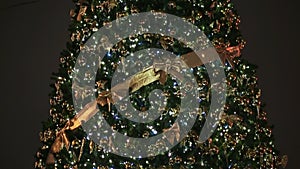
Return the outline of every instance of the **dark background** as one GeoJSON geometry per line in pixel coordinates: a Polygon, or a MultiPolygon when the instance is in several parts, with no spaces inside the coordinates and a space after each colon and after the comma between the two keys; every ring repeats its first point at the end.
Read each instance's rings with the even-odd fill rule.
{"type": "MultiPolygon", "coordinates": [[[[15,169],[28,169],[33,168],[34,160],[33,156],[40,145],[38,134],[42,127],[41,122],[47,119],[49,110],[49,100],[48,96],[51,73],[58,70],[58,60],[59,54],[65,47],[69,34],[67,29],[70,22],[69,11],[73,6],[72,0],[42,0],[38,2],[22,6],[10,6],[25,1],[19,0],[1,0],[0,7],[0,75],[1,82],[0,93],[1,100],[0,113],[0,141],[0,168],[15,169]]],[[[299,61],[300,37],[298,31],[300,27],[299,20],[299,5],[291,0],[247,0],[240,1],[234,0],[237,9],[242,18],[241,31],[247,42],[246,47],[243,51],[243,56],[253,63],[259,66],[258,71],[259,83],[269,116],[269,123],[275,126],[274,132],[276,145],[281,152],[289,156],[288,169],[296,169],[300,167],[297,160],[300,153],[299,127],[300,123],[299,100],[299,61]]]]}

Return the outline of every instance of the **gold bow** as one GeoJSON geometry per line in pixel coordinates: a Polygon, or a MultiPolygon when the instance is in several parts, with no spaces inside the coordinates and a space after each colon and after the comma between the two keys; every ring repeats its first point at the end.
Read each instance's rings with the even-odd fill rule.
{"type": "Polygon", "coordinates": [[[174,141],[176,143],[178,141],[180,140],[180,127],[178,123],[177,122],[173,124],[171,128],[167,129],[163,129],[163,133],[164,133],[168,141],[173,145],[174,145],[174,141]],[[176,140],[176,142],[175,141],[176,140]]]}

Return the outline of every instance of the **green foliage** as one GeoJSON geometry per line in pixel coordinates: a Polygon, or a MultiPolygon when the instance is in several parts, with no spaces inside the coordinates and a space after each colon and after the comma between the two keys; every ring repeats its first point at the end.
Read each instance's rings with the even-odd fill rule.
{"type": "MultiPolygon", "coordinates": [[[[172,1],[164,0],[125,0],[116,2],[112,0],[78,0],[74,0],[76,7],[71,13],[73,19],[69,29],[71,36],[71,41],[67,43],[67,49],[62,52],[60,58],[60,67],[57,73],[53,73],[54,84],[52,84],[50,117],[44,122],[41,137],[42,146],[36,156],[35,168],[77,168],[81,169],[102,168],[114,168],[118,169],[127,168],[170,168],[174,169],[193,168],[278,168],[280,159],[274,145],[271,128],[267,123],[266,114],[262,108],[260,98],[260,91],[257,86],[256,67],[241,58],[234,58],[234,69],[227,62],[224,67],[227,77],[228,90],[224,115],[216,131],[209,140],[201,144],[197,141],[201,130],[205,121],[210,103],[210,82],[205,67],[200,66],[192,70],[199,85],[200,110],[198,118],[189,135],[171,150],[158,156],[140,159],[132,159],[118,156],[107,152],[88,139],[87,134],[80,128],[66,133],[71,145],[69,149],[64,148],[58,153],[54,154],[55,164],[46,163],[52,145],[56,137],[56,133],[65,126],[68,120],[72,119],[75,115],[72,97],[72,79],[71,74],[81,47],[95,31],[106,23],[116,19],[117,14],[129,15],[134,12],[161,11],[185,18],[200,28],[215,45],[232,46],[242,45],[244,42],[238,29],[239,18],[230,1],[226,0],[177,0],[172,1]],[[84,6],[86,10],[82,13],[84,6]]],[[[162,120],[158,120],[145,124],[138,124],[122,117],[113,105],[111,113],[108,110],[108,106],[99,106],[100,111],[104,114],[108,123],[121,133],[136,137],[153,136],[162,132],[170,127],[177,117],[169,112],[177,110],[181,99],[175,94],[178,89],[173,78],[168,77],[165,85],[155,82],[129,95],[135,108],[140,109],[144,107],[148,108],[150,103],[146,101],[152,89],[160,89],[169,94],[167,105],[162,116],[162,120]],[[158,133],[153,132],[154,128],[158,133]]],[[[109,56],[105,56],[103,65],[99,68],[96,81],[103,80],[108,81],[103,90],[99,89],[98,93],[110,87],[110,81],[115,70],[114,63],[120,62],[121,56],[127,58],[126,54],[149,48],[163,48],[160,35],[152,35],[146,38],[142,35],[137,35],[135,42],[131,42],[129,38],[114,47],[109,56]],[[126,51],[125,55],[121,51],[126,51]],[[133,43],[137,44],[132,47],[133,43]]],[[[190,50],[175,39],[174,43],[168,45],[166,49],[178,55],[187,54],[190,50]]],[[[97,121],[93,117],[91,121],[97,121]]]]}

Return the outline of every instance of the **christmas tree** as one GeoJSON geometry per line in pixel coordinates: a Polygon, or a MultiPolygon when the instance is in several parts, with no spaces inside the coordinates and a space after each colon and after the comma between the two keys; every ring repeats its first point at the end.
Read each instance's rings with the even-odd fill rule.
{"type": "MultiPolygon", "coordinates": [[[[256,66],[249,63],[241,57],[241,50],[245,44],[239,30],[240,19],[235,10],[231,0],[179,0],[175,1],[161,0],[74,0],[76,7],[70,13],[72,20],[70,27],[70,40],[67,44],[67,49],[61,52],[59,72],[53,74],[54,83],[50,101],[50,117],[43,124],[43,129],[40,135],[40,139],[43,144],[37,153],[35,167],[40,169],[49,168],[114,168],[118,169],[127,168],[255,168],[274,168],[285,167],[287,160],[286,156],[280,156],[278,151],[274,147],[274,140],[271,126],[267,124],[267,115],[260,100],[261,92],[257,85],[256,66]],[[212,45],[222,62],[214,60],[205,61],[199,60],[194,51],[178,39],[162,34],[147,33],[134,35],[120,40],[110,48],[106,38],[100,40],[101,50],[105,52],[103,59],[98,62],[81,54],[90,52],[86,44],[102,27],[110,31],[115,20],[145,12],[150,12],[161,18],[169,14],[179,17],[200,29],[206,36],[210,42],[200,53],[205,55],[212,45]],[[213,67],[221,67],[226,76],[226,99],[222,109],[211,110],[213,86],[215,86],[209,74],[207,61],[213,67]],[[162,133],[166,133],[164,139],[158,140],[147,148],[147,152],[143,152],[139,145],[129,140],[113,140],[109,133],[104,136],[97,136],[97,132],[108,132],[102,127],[104,118],[114,131],[132,138],[139,138],[143,139],[152,138],[162,133]],[[157,48],[156,52],[174,54],[177,60],[168,62],[169,57],[162,57],[159,61],[150,62],[146,59],[138,62],[132,58],[133,53],[147,49],[157,48]],[[190,72],[196,83],[196,87],[189,86],[186,92],[182,92],[178,80],[182,76],[176,74],[180,68],[190,72]],[[152,105],[157,103],[151,99],[152,91],[159,89],[163,93],[156,93],[156,98],[163,95],[165,99],[163,109],[150,111],[152,105]],[[189,112],[193,124],[186,134],[182,122],[176,120],[182,113],[182,108],[189,112]],[[193,106],[188,100],[184,100],[191,91],[196,89],[196,112],[192,111],[193,106]],[[122,90],[130,92],[127,98],[132,105],[117,103],[122,90]],[[113,79],[114,73],[126,76],[132,75],[130,80],[114,83],[113,79]],[[218,123],[207,124],[211,115],[210,111],[221,111],[217,114],[218,123]],[[137,121],[160,111],[159,118],[153,116],[152,120],[141,123],[137,121]],[[79,71],[78,67],[83,68],[97,67],[95,78],[90,71],[79,71]],[[123,65],[139,70],[134,74],[118,65],[123,65]],[[207,137],[201,137],[201,131],[209,127],[207,137]],[[134,109],[140,110],[139,114],[129,113],[134,109]],[[90,84],[93,88],[86,88],[82,83],[90,84]],[[146,156],[134,156],[135,153],[144,153],[146,156]],[[131,146],[130,152],[122,150],[131,146]],[[130,112],[122,114],[118,111],[130,112]],[[95,95],[95,99],[91,99],[95,95]]],[[[124,29],[129,28],[133,25],[128,24],[124,29]]],[[[148,49],[148,53],[154,52],[148,49]]],[[[116,37],[120,36],[115,32],[116,37]]]]}

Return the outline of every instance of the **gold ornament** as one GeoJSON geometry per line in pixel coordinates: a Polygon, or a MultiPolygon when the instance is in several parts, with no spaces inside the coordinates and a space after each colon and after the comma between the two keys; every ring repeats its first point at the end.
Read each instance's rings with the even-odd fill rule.
{"type": "Polygon", "coordinates": [[[82,21],[82,17],[86,14],[87,6],[81,6],[79,12],[77,16],[77,21],[82,21]]]}
{"type": "Polygon", "coordinates": [[[283,155],[278,163],[280,165],[284,168],[286,168],[288,161],[288,157],[289,156],[285,155],[284,156],[283,155]]]}

